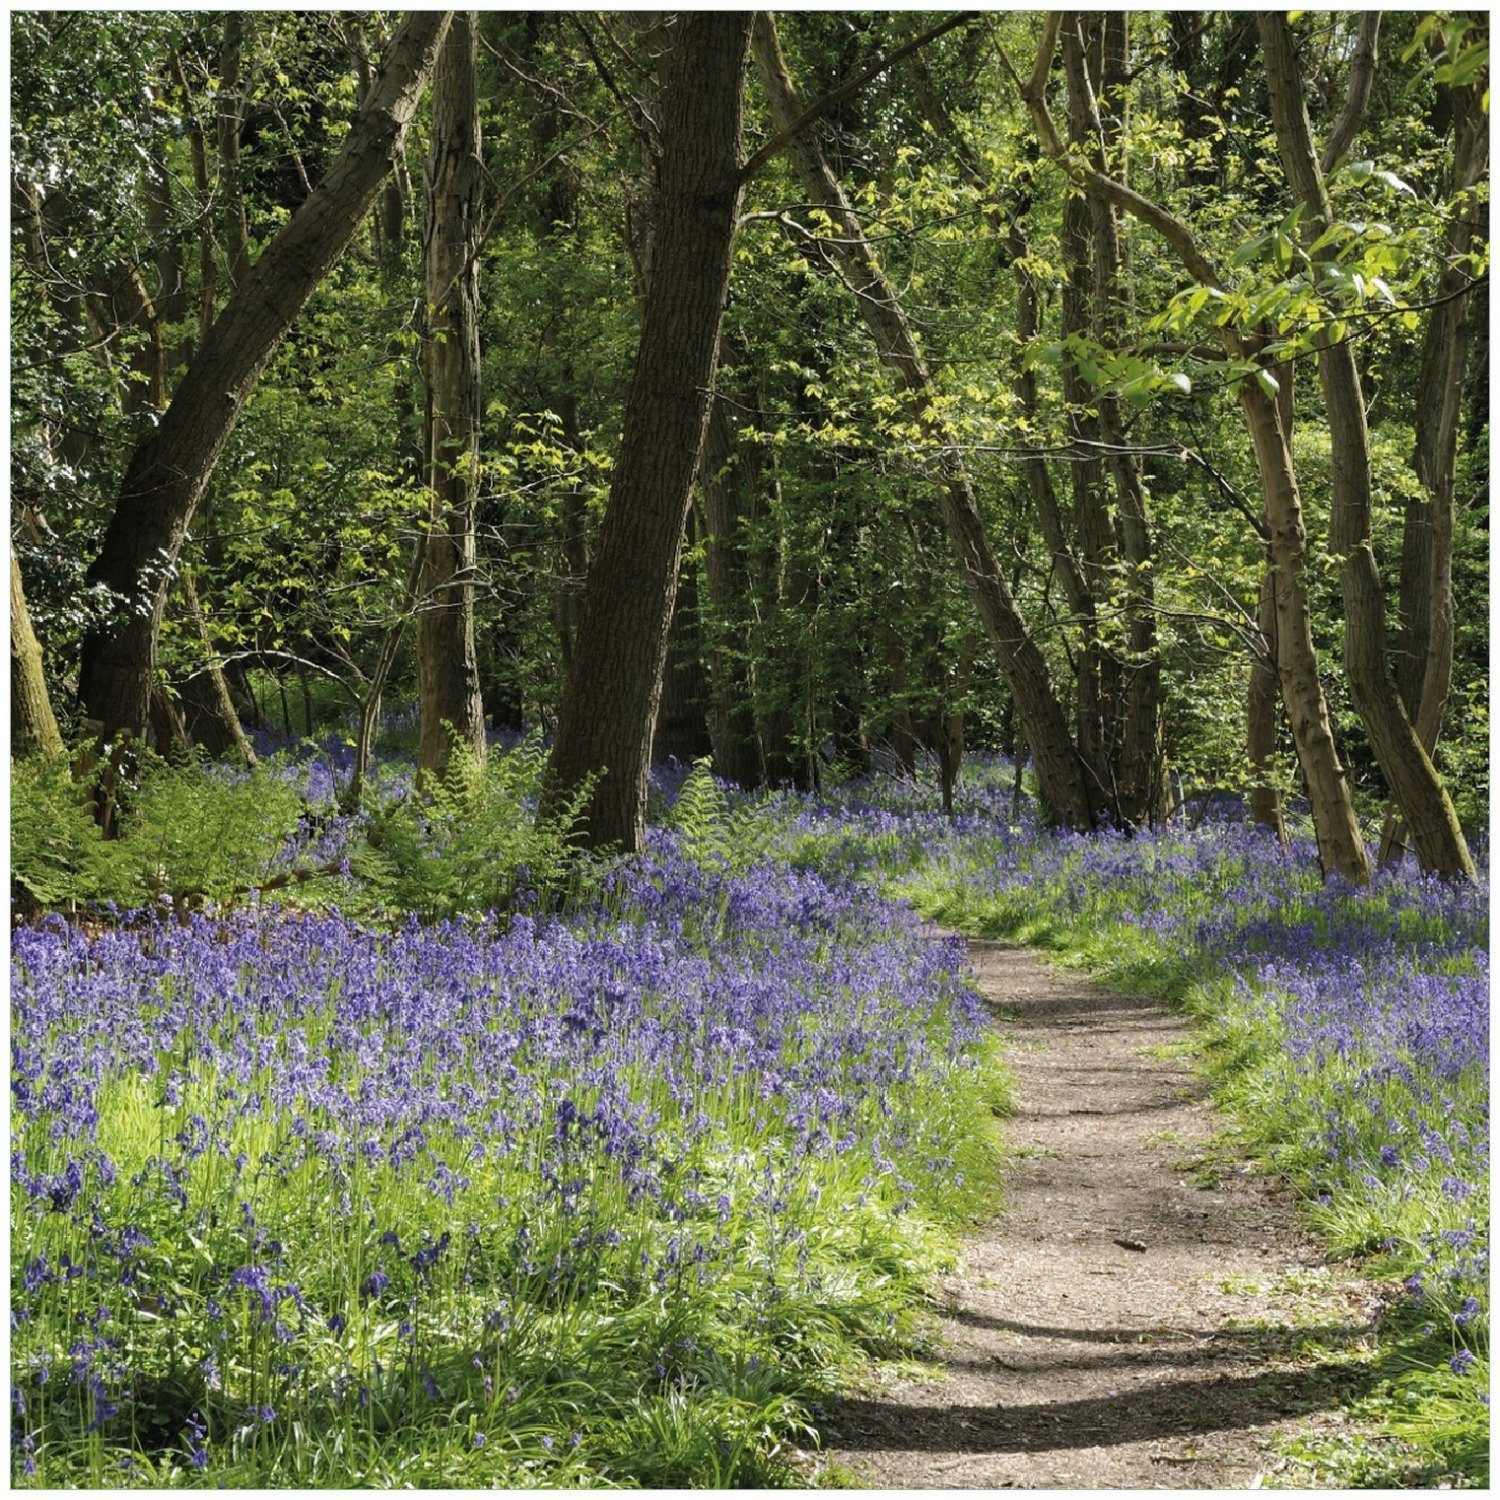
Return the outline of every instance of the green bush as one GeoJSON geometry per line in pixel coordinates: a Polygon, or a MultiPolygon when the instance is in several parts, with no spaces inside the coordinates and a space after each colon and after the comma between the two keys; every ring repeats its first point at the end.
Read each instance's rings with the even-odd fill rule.
{"type": "Polygon", "coordinates": [[[366,803],[369,820],[367,836],[374,857],[359,864],[377,902],[397,913],[414,913],[424,920],[508,910],[578,893],[595,879],[600,867],[581,860],[570,838],[591,787],[585,785],[555,820],[541,821],[536,810],[548,756],[538,736],[508,753],[491,755],[482,763],[456,739],[448,772],[441,781],[428,780],[421,792],[392,797],[378,778],[366,803]]]}
{"type": "Polygon", "coordinates": [[[297,788],[268,774],[226,777],[199,765],[173,766],[148,753],[138,786],[121,800],[118,838],[104,839],[91,811],[86,787],[74,782],[68,762],[19,762],[13,770],[11,820],[12,877],[17,894],[25,903],[46,908],[111,904],[130,908],[168,897],[178,907],[225,902],[266,884],[288,868],[303,809],[297,788]]]}

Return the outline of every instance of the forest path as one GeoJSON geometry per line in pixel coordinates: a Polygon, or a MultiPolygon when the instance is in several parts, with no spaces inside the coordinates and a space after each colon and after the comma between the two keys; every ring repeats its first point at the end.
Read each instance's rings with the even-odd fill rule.
{"type": "Polygon", "coordinates": [[[1023,949],[972,940],[974,977],[1005,1034],[1019,1107],[1004,1129],[1008,1156],[1000,1214],[970,1238],[962,1271],[948,1280],[939,1310],[940,1366],[933,1376],[900,1376],[832,1408],[824,1427],[824,1459],[870,1488],[1207,1488],[1241,1486],[1281,1466],[1274,1441],[1294,1431],[1333,1435],[1348,1423],[1336,1404],[1361,1387],[1376,1308],[1370,1285],[1329,1266],[1297,1221],[1288,1190],[1213,1148],[1216,1118],[1190,1060],[1192,1029],[1186,1018],[1155,1002],[1111,993],[1023,949]]]}

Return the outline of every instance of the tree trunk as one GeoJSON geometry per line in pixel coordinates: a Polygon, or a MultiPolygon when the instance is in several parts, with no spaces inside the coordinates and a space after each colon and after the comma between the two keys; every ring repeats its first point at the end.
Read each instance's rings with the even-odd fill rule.
{"type": "Polygon", "coordinates": [[[1332,730],[1332,723],[1322,689],[1313,637],[1307,578],[1307,539],[1300,497],[1288,442],[1276,403],[1251,378],[1240,382],[1240,401],[1252,439],[1266,504],[1274,582],[1278,677],[1308,791],[1323,869],[1364,885],[1370,878],[1369,861],[1332,730]]]}
{"type": "Polygon", "coordinates": [[[446,12],[413,12],[395,35],[379,79],[358,112],[341,153],[322,181],[247,272],[201,345],[160,421],[138,445],[128,464],[117,503],[88,582],[108,588],[116,599],[114,616],[85,634],[79,692],[87,714],[101,723],[106,738],[129,728],[137,738],[144,733],[161,616],[177,558],[198,501],[256,380],[315,288],[354,235],[398,153],[449,20],[446,12]]]}
{"type": "Polygon", "coordinates": [[[241,142],[245,105],[241,79],[247,19],[245,12],[230,11],[224,17],[219,64],[220,84],[216,109],[216,125],[228,278],[231,285],[239,285],[249,267],[249,236],[241,169],[241,142]]]}
{"type": "Polygon", "coordinates": [[[709,418],[699,476],[705,526],[705,582],[714,620],[709,645],[715,773],[749,790],[762,784],[764,777],[756,726],[750,643],[740,622],[750,603],[751,582],[747,554],[746,528],[752,510],[757,469],[752,452],[737,443],[723,399],[716,397],[709,418]]]}
{"type": "MultiPolygon", "coordinates": [[[[714,753],[708,718],[709,686],[702,659],[701,646],[702,635],[696,569],[684,561],[677,588],[653,741],[652,764],[662,764],[669,760],[690,762],[714,753]]],[[[694,517],[690,510],[687,522],[689,547],[692,543],[694,517]]]]}
{"type": "MultiPolygon", "coordinates": [[[[1468,194],[1448,230],[1445,267],[1438,281],[1427,326],[1418,382],[1414,461],[1422,492],[1409,498],[1405,509],[1399,587],[1400,624],[1395,668],[1397,685],[1408,711],[1414,714],[1417,735],[1429,756],[1436,751],[1451,685],[1454,641],[1452,557],[1455,500],[1454,483],[1458,435],[1474,318],[1471,269],[1466,260],[1485,233],[1486,204],[1475,189],[1485,176],[1489,153],[1488,118],[1473,88],[1455,91],[1453,161],[1449,184],[1449,199],[1468,194]]],[[[1382,839],[1381,864],[1399,861],[1405,851],[1405,828],[1393,818],[1382,839]]]]}
{"type": "Polygon", "coordinates": [[[676,586],[685,519],[707,424],[740,195],[739,175],[745,66],[752,16],[744,12],[681,12],[673,20],[674,41],[663,62],[659,205],[640,345],[626,405],[624,429],[608,502],[585,588],[572,673],[564,692],[543,801],[544,812],[557,814],[588,785],[580,832],[587,845],[636,851],[642,844],[651,746],[676,586]]]}
{"type": "Polygon", "coordinates": [[[191,573],[184,570],[181,576],[182,593],[187,603],[194,628],[207,660],[205,671],[214,716],[226,731],[228,742],[233,745],[247,769],[255,770],[257,758],[240,721],[220,663],[209,634],[207,622],[191,573]]]}
{"type": "Polygon", "coordinates": [[[441,778],[445,774],[455,742],[482,761],[486,746],[474,622],[474,578],[477,562],[476,514],[481,414],[478,284],[481,156],[476,94],[477,38],[470,13],[455,13],[434,70],[432,148],[427,177],[426,269],[429,336],[427,343],[428,408],[429,524],[419,594],[417,637],[420,715],[419,775],[441,778]]]}
{"type": "MultiPolygon", "coordinates": [[[[1061,252],[1065,275],[1061,298],[1061,381],[1078,550],[1084,583],[1082,608],[1076,611],[1083,638],[1077,661],[1077,735],[1079,752],[1093,780],[1095,798],[1108,822],[1119,823],[1117,726],[1120,706],[1121,662],[1100,636],[1099,610],[1111,613],[1112,575],[1119,556],[1115,528],[1106,500],[1106,473],[1099,446],[1101,437],[1096,388],[1085,379],[1082,367],[1098,317],[1096,304],[1099,296],[1095,243],[1099,232],[1096,194],[1070,193],[1062,212],[1061,252]]],[[[1063,32],[1063,49],[1068,81],[1068,119],[1070,144],[1082,153],[1091,151],[1092,95],[1087,81],[1086,44],[1079,25],[1069,25],[1063,32]]]]}
{"type": "Polygon", "coordinates": [[[65,749],[47,687],[40,644],[34,632],[26,604],[18,558],[12,547],[11,560],[10,606],[11,654],[11,755],[17,760],[33,756],[50,759],[62,757],[65,749]]]}
{"type": "MultiPolygon", "coordinates": [[[[1161,677],[1154,595],[1154,553],[1145,488],[1135,456],[1129,452],[1119,397],[1111,390],[1098,392],[1099,432],[1108,449],[1107,463],[1116,494],[1118,556],[1123,565],[1127,647],[1122,668],[1118,762],[1115,787],[1118,815],[1125,826],[1154,826],[1169,814],[1171,802],[1164,738],[1161,677]]],[[[1128,58],[1128,16],[1121,11],[1104,14],[1101,85],[1096,99],[1084,70],[1081,107],[1089,140],[1111,144],[1123,134],[1122,110],[1128,58]]],[[[1106,347],[1118,348],[1122,332],[1123,257],[1114,204],[1095,188],[1090,194],[1094,236],[1095,272],[1095,334],[1106,347]]],[[[1108,169],[1102,148],[1092,148],[1099,171],[1108,169]]]]}
{"type": "MultiPolygon", "coordinates": [[[[1342,559],[1342,590],[1345,614],[1345,665],[1352,696],[1368,732],[1383,775],[1410,830],[1423,869],[1451,879],[1475,879],[1475,869],[1450,798],[1399,696],[1387,655],[1384,601],[1373,548],[1369,444],[1363,394],[1352,347],[1347,340],[1333,341],[1323,328],[1314,336],[1332,446],[1330,545],[1334,554],[1342,559]]],[[[1262,12],[1258,18],[1269,83],[1271,113],[1289,186],[1304,210],[1301,229],[1310,244],[1326,231],[1333,218],[1316,152],[1291,27],[1281,13],[1262,12]]]]}
{"type": "MultiPolygon", "coordinates": [[[[1052,820],[1083,831],[1094,826],[1097,812],[1085,768],[1075,746],[1042,653],[1028,631],[995,558],[969,476],[940,419],[933,414],[935,392],[928,370],[895,292],[875,258],[859,220],[809,132],[803,131],[789,143],[789,154],[808,200],[830,214],[839,236],[819,245],[831,270],[837,262],[885,363],[892,369],[906,398],[907,414],[934,449],[933,463],[939,474],[938,498],[961,570],[1016,701],[1025,734],[1031,746],[1042,796],[1052,820]]],[[[774,129],[786,131],[802,112],[769,13],[760,13],[755,30],[756,54],[774,129]]]]}
{"type": "Polygon", "coordinates": [[[1253,651],[1246,710],[1247,752],[1253,776],[1250,794],[1250,809],[1253,822],[1271,830],[1284,847],[1288,845],[1281,790],[1272,783],[1271,769],[1276,747],[1280,700],[1277,677],[1277,633],[1275,580],[1272,562],[1268,554],[1259,591],[1257,615],[1258,640],[1253,651]]]}

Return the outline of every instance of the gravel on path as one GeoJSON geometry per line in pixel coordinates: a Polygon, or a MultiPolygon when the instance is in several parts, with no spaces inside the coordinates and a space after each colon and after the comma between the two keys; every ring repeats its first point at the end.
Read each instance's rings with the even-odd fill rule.
{"type": "Polygon", "coordinates": [[[1287,1189],[1213,1146],[1219,1123],[1191,1063],[1193,1028],[1183,1016],[1154,1001],[1111,993],[1023,948],[971,940],[973,975],[1006,1037],[1018,1111],[1005,1125],[1007,1159],[1000,1213],[969,1240],[962,1270],[945,1283],[937,1329],[942,1356],[935,1378],[900,1376],[835,1406],[824,1425],[822,1457],[874,1488],[1219,1488],[1244,1486],[1281,1466],[1275,1443],[1291,1433],[1336,1434],[1346,1423],[1338,1404],[1359,1389],[1379,1305],[1371,1284],[1329,1265],[1300,1226],[1287,1189]]]}

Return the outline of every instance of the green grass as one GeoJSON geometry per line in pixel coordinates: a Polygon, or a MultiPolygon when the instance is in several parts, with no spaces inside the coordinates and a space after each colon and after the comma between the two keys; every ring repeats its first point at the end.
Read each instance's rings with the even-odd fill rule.
{"type": "MultiPolygon", "coordinates": [[[[1119,990],[1180,1005],[1198,1024],[1200,1066],[1213,1082],[1215,1102],[1233,1120],[1233,1151],[1263,1161],[1298,1188],[1302,1212],[1336,1256],[1357,1259],[1362,1274],[1395,1284],[1423,1263],[1423,1236],[1452,1219],[1435,1171],[1415,1191],[1341,1183],[1328,1193],[1324,1153],[1315,1145],[1326,1110],[1350,1081],[1351,1065],[1333,1062],[1295,1081],[1289,1075],[1283,1038],[1272,1011],[1255,1011],[1229,975],[1191,953],[1164,949],[1159,939],[1134,928],[1108,895],[1075,913],[1049,909],[1047,886],[1035,884],[997,893],[970,885],[946,863],[931,869],[909,869],[880,884],[930,917],[971,936],[1029,944],[1119,990]]],[[[1288,1454],[1321,1483],[1384,1487],[1441,1482],[1488,1483],[1489,1410],[1482,1397],[1488,1383],[1482,1368],[1460,1377],[1448,1369],[1446,1345],[1431,1316],[1400,1300],[1393,1301],[1382,1320],[1373,1391],[1353,1403],[1353,1416],[1376,1427],[1381,1437],[1306,1439],[1289,1445],[1288,1454]]],[[[1488,1078],[1473,1070],[1455,1081],[1440,1106],[1461,1119],[1486,1120],[1488,1078]]],[[[1396,1111],[1410,1102],[1407,1090],[1393,1084],[1389,1107],[1396,1111]]]]}

